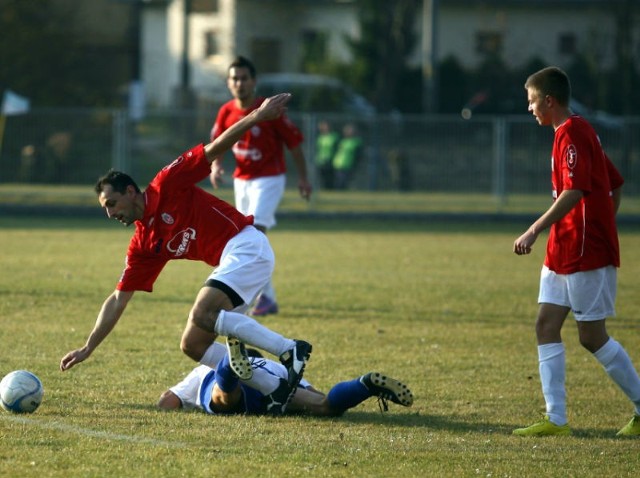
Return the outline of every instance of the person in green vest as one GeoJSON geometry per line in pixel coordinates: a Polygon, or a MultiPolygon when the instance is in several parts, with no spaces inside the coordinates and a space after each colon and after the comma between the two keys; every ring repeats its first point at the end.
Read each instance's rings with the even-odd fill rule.
{"type": "Polygon", "coordinates": [[[334,177],[335,181],[334,185],[336,189],[346,189],[349,185],[355,170],[362,155],[363,147],[363,140],[358,136],[356,128],[353,123],[346,123],[343,128],[343,136],[338,145],[336,153],[333,159],[333,166],[335,173],[334,177]]]}
{"type": "Polygon", "coordinates": [[[315,164],[317,169],[322,187],[329,190],[334,188],[334,178],[333,159],[336,152],[340,136],[337,132],[333,131],[329,122],[325,120],[321,120],[318,124],[318,134],[316,144],[315,164]]]}

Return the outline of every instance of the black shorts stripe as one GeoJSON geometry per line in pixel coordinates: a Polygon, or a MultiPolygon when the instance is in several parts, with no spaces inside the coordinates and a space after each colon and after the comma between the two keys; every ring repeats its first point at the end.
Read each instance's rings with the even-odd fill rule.
{"type": "Polygon", "coordinates": [[[244,304],[244,300],[230,287],[226,284],[220,281],[214,279],[210,279],[205,282],[205,286],[219,289],[227,295],[231,301],[234,308],[244,304]]]}

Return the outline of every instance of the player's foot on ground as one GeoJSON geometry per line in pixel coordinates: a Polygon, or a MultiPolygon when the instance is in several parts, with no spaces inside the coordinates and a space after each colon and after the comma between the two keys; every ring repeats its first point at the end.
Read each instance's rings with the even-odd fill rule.
{"type": "Polygon", "coordinates": [[[285,410],[293,395],[291,393],[287,380],[280,378],[280,383],[277,389],[270,394],[264,397],[264,401],[267,414],[278,416],[284,414],[285,410]]]}
{"type": "Polygon", "coordinates": [[[251,312],[251,315],[256,316],[264,316],[270,314],[278,314],[278,307],[277,303],[265,295],[261,295],[258,299],[256,304],[251,312]]]}
{"type": "Polygon", "coordinates": [[[386,412],[388,408],[386,401],[389,400],[397,404],[407,407],[413,405],[413,394],[407,386],[399,381],[376,372],[371,372],[360,377],[360,381],[372,394],[380,399],[381,408],[386,412]]]}
{"type": "Polygon", "coordinates": [[[252,378],[253,372],[244,344],[234,337],[227,337],[226,341],[229,358],[230,367],[241,380],[248,380],[252,378]]]}
{"type": "Polygon", "coordinates": [[[524,436],[551,436],[555,435],[562,436],[572,435],[571,430],[567,424],[561,426],[555,424],[550,421],[548,416],[545,416],[542,420],[527,427],[513,430],[513,435],[524,436]]]}
{"type": "Polygon", "coordinates": [[[640,415],[634,415],[634,416],[627,425],[625,425],[622,429],[617,432],[616,436],[640,436],[640,415]]]}
{"type": "Polygon", "coordinates": [[[279,357],[281,362],[285,367],[288,373],[288,384],[291,390],[290,393],[290,398],[292,398],[303,375],[305,366],[310,357],[312,350],[311,344],[301,340],[295,340],[295,344],[293,348],[285,352],[279,357]]]}

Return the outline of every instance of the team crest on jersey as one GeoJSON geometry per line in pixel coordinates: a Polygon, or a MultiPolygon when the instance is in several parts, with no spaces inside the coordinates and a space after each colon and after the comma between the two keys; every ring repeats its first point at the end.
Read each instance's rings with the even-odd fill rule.
{"type": "Polygon", "coordinates": [[[258,136],[261,134],[261,129],[257,124],[250,129],[252,135],[257,137],[258,136]]]}
{"type": "Polygon", "coordinates": [[[566,159],[566,161],[568,168],[572,170],[575,168],[577,161],[577,151],[574,145],[570,144],[567,150],[566,159]]]}
{"type": "Polygon", "coordinates": [[[171,225],[174,223],[174,219],[170,214],[166,213],[162,213],[161,216],[162,220],[167,224],[171,225]]]}

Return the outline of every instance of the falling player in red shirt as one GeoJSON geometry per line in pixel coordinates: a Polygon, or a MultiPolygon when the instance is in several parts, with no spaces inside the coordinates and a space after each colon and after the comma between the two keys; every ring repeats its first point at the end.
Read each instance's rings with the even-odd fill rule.
{"type": "MultiPolygon", "coordinates": [[[[84,346],[67,354],[61,359],[60,368],[64,371],[87,359],[116,325],[136,290],[151,292],[156,279],[169,260],[186,259],[202,261],[215,268],[197,295],[181,340],[181,347],[185,354],[200,363],[213,366],[213,343],[218,335],[233,337],[278,356],[287,368],[289,376],[288,386],[291,399],[302,376],[305,363],[311,352],[311,345],[303,341],[288,339],[268,329],[243,313],[270,278],[274,265],[274,255],[266,237],[253,226],[253,217],[243,215],[231,205],[197,187],[197,183],[208,177],[212,160],[232,146],[245,131],[259,123],[279,117],[285,111],[290,95],[282,94],[268,99],[207,146],[200,145],[186,152],[159,172],[143,193],[132,178],[122,172],[110,171],[95,184],[99,202],[109,217],[127,226],[135,222],[136,231],[130,242],[126,258],[126,266],[113,292],[104,302],[93,329],[84,346]]],[[[250,377],[253,371],[238,340],[230,340],[228,344],[234,370],[241,377],[250,377]]],[[[285,405],[274,413],[283,413],[285,405]]]]}
{"type": "Polygon", "coordinates": [[[561,328],[570,311],[576,320],[580,342],[601,364],[606,372],[634,404],[635,414],[629,423],[619,431],[618,435],[640,435],[640,379],[625,349],[606,332],[606,318],[615,314],[614,306],[617,287],[617,268],[620,264],[618,239],[615,218],[620,202],[623,179],[603,150],[597,135],[589,123],[572,112],[569,107],[571,92],[569,78],[560,68],[550,67],[534,73],[525,83],[530,110],[540,125],[554,127],[555,133],[552,155],[552,170],[553,204],[525,233],[515,240],[513,250],[518,255],[528,254],[540,233],[550,227],[545,260],[540,277],[539,308],[536,326],[541,384],[546,404],[546,415],[543,420],[528,427],[514,430],[514,434],[524,436],[563,435],[572,434],[567,422],[565,380],[565,351],[561,336],[561,328]]]}
{"type": "MultiPolygon", "coordinates": [[[[242,214],[254,216],[254,226],[264,233],[276,224],[275,213],[285,191],[286,169],[284,146],[289,150],[296,166],[298,177],[298,188],[301,196],[308,201],[312,191],[308,178],[305,159],[301,146],[303,136],[300,131],[285,114],[275,120],[256,124],[244,134],[232,148],[237,163],[233,174],[234,182],[235,205],[242,214]]],[[[239,57],[229,66],[227,84],[233,99],[223,105],[219,111],[211,132],[212,141],[239,120],[260,106],[264,98],[255,96],[256,72],[254,65],[245,57],[239,57]]],[[[278,312],[275,290],[270,280],[261,293],[252,312],[256,317],[278,312]]],[[[210,179],[215,189],[222,180],[223,170],[220,157],[215,159],[212,164],[210,179]]]]}

